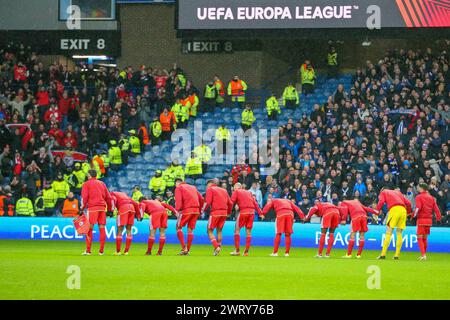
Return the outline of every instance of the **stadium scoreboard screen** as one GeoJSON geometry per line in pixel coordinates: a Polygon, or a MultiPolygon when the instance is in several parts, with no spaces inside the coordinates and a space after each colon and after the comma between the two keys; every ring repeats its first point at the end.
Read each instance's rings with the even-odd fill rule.
{"type": "Polygon", "coordinates": [[[60,20],[66,20],[70,18],[69,12],[68,10],[69,6],[77,6],[80,10],[80,20],[115,20],[115,0],[60,0],[59,9],[60,7],[60,20]]]}
{"type": "Polygon", "coordinates": [[[355,0],[351,1],[333,0],[236,0],[232,1],[214,0],[178,0],[178,21],[177,26],[179,30],[207,30],[246,29],[315,29],[338,28],[367,28],[371,29],[392,28],[417,28],[450,27],[450,5],[449,1],[429,0],[355,0]]]}

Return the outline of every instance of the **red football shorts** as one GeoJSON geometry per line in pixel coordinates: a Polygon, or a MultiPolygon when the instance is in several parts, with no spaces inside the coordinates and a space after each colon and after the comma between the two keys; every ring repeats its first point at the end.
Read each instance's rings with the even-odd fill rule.
{"type": "Polygon", "coordinates": [[[168,226],[168,215],[164,212],[160,212],[162,213],[152,213],[150,219],[150,229],[152,230],[162,228],[167,228],[168,226]]]}
{"type": "Polygon", "coordinates": [[[331,212],[326,214],[322,217],[321,227],[324,228],[337,228],[339,224],[339,213],[335,212],[331,212]]]}
{"type": "Polygon", "coordinates": [[[431,228],[430,226],[418,225],[417,226],[417,235],[429,235],[430,233],[431,228]]]}
{"type": "Polygon", "coordinates": [[[276,220],[276,233],[287,233],[292,234],[293,232],[294,217],[291,215],[283,215],[285,216],[277,217],[276,220]]]}
{"type": "Polygon", "coordinates": [[[254,214],[240,214],[237,216],[236,223],[236,224],[238,227],[240,229],[244,227],[247,229],[251,229],[253,228],[254,218],[254,214]]]}
{"type": "Polygon", "coordinates": [[[98,224],[101,225],[106,225],[106,212],[104,211],[91,211],[87,210],[87,214],[89,222],[92,225],[98,224]]]}
{"type": "Polygon", "coordinates": [[[187,225],[189,229],[190,229],[194,230],[199,216],[198,214],[180,214],[177,220],[177,228],[182,228],[186,226],[187,225]]]}
{"type": "Polygon", "coordinates": [[[123,226],[130,225],[134,225],[134,219],[135,213],[133,212],[128,212],[128,213],[117,215],[116,220],[117,218],[117,226],[123,226]]]}
{"type": "Polygon", "coordinates": [[[227,216],[210,216],[209,218],[208,225],[208,229],[209,229],[213,230],[217,228],[222,229],[224,225],[227,218],[227,216]]]}
{"type": "Polygon", "coordinates": [[[368,231],[367,218],[363,216],[361,216],[351,220],[351,232],[364,232],[364,233],[368,231]]]}

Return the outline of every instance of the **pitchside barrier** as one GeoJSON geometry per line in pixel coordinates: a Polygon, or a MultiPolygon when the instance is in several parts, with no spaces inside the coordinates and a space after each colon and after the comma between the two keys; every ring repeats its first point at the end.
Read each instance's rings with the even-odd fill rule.
{"type": "MultiPolygon", "coordinates": [[[[66,240],[79,241],[83,240],[83,236],[76,234],[71,218],[32,218],[2,217],[0,221],[0,239],[33,240],[66,240]]],[[[302,248],[312,248],[317,247],[320,236],[320,225],[295,223],[292,246],[302,248]]],[[[252,234],[252,244],[258,246],[272,246],[275,233],[275,225],[271,222],[255,222],[252,234]]],[[[450,228],[441,228],[437,227],[432,229],[429,239],[429,251],[436,252],[450,252],[450,228]]],[[[377,250],[381,248],[385,230],[385,226],[370,226],[370,230],[365,236],[366,243],[364,248],[377,250]]],[[[146,219],[141,222],[137,222],[133,228],[133,241],[146,243],[149,235],[149,221],[146,219]]],[[[407,227],[404,233],[403,248],[407,251],[418,251],[416,227],[407,227]]],[[[335,233],[335,248],[347,248],[350,232],[350,225],[338,227],[335,233]]],[[[194,244],[211,244],[206,233],[207,221],[198,221],[195,232],[194,244]]],[[[227,221],[223,230],[224,237],[223,245],[234,245],[234,221],[227,221]]],[[[169,226],[166,232],[167,243],[178,244],[175,226],[176,220],[169,220],[169,226]]],[[[107,240],[114,241],[117,230],[114,219],[108,219],[106,228],[107,240]]],[[[96,226],[94,232],[94,239],[98,240],[99,233],[96,226]]],[[[392,238],[391,247],[395,247],[395,233],[392,238]]],[[[245,231],[241,229],[241,235],[245,240],[245,231]]]]}

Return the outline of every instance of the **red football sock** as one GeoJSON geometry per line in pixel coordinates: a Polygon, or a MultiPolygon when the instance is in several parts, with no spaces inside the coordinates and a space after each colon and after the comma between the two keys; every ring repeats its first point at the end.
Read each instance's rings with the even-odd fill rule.
{"type": "Polygon", "coordinates": [[[244,250],[249,251],[251,242],[251,236],[247,236],[246,239],[246,249],[244,250]]]}
{"type": "Polygon", "coordinates": [[[291,236],[290,234],[286,234],[285,237],[285,253],[288,253],[289,255],[291,244],[291,236]]]}
{"type": "Polygon", "coordinates": [[[188,242],[187,245],[187,249],[189,252],[194,238],[194,234],[192,232],[188,232],[187,241],[188,242]]]}
{"type": "Polygon", "coordinates": [[[235,234],[234,236],[234,240],[236,251],[237,252],[241,251],[240,250],[240,236],[239,234],[235,234]]]}
{"type": "Polygon", "coordinates": [[[319,247],[318,254],[321,255],[322,255],[323,250],[325,242],[326,234],[323,234],[322,232],[319,242],[319,247]]]}
{"type": "Polygon", "coordinates": [[[116,238],[116,252],[120,252],[121,250],[122,239],[122,235],[117,235],[116,238]]]}
{"type": "Polygon", "coordinates": [[[148,240],[148,250],[146,251],[150,253],[152,250],[154,244],[155,238],[153,237],[149,237],[148,240]]]}
{"type": "Polygon", "coordinates": [[[359,242],[359,246],[357,255],[361,255],[362,252],[364,247],[365,241],[366,240],[360,240],[359,242]]]}
{"type": "Polygon", "coordinates": [[[100,247],[99,252],[103,253],[104,252],[104,248],[106,239],[106,233],[105,228],[101,228],[99,229],[100,231],[100,247]]]}
{"type": "Polygon", "coordinates": [[[425,256],[426,253],[423,238],[419,238],[418,236],[418,245],[422,256],[425,256]]]}
{"type": "Polygon", "coordinates": [[[426,255],[428,244],[428,239],[427,238],[423,238],[423,241],[425,253],[426,255]]]}
{"type": "Polygon", "coordinates": [[[93,235],[93,231],[91,228],[86,235],[85,237],[86,245],[86,252],[91,252],[92,239],[93,235]]]}
{"type": "Polygon", "coordinates": [[[327,248],[326,254],[329,255],[331,251],[333,245],[334,239],[334,234],[330,234],[329,237],[327,248]]]}
{"type": "Polygon", "coordinates": [[[281,240],[281,234],[279,233],[277,233],[275,238],[274,245],[274,249],[273,253],[277,253],[278,251],[281,240]]]}
{"type": "Polygon", "coordinates": [[[220,246],[219,244],[215,238],[215,237],[211,238],[210,240],[214,248],[216,249],[220,246]]]}
{"type": "Polygon", "coordinates": [[[177,231],[177,236],[183,250],[185,248],[184,235],[182,230],[180,229],[178,230],[177,231]]]}
{"type": "Polygon", "coordinates": [[[349,257],[352,253],[353,247],[354,247],[355,241],[354,239],[350,239],[349,241],[347,255],[349,255],[349,257]]]}
{"type": "Polygon", "coordinates": [[[162,253],[162,251],[164,247],[166,238],[164,237],[160,237],[159,242],[159,246],[158,253],[162,253]]]}
{"type": "Polygon", "coordinates": [[[127,235],[126,238],[126,244],[125,251],[123,252],[128,252],[130,248],[132,240],[132,235],[127,235]]]}

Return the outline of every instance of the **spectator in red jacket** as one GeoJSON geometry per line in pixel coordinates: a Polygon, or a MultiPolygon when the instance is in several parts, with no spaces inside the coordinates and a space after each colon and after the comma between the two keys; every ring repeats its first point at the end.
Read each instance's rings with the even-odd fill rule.
{"type": "Polygon", "coordinates": [[[252,170],[251,171],[251,167],[247,164],[243,163],[245,164],[238,164],[233,167],[231,171],[231,173],[233,177],[233,184],[236,184],[238,181],[239,177],[242,173],[243,171],[247,171],[248,174],[250,174],[252,170]]]}
{"type": "Polygon", "coordinates": [[[77,139],[75,137],[74,138],[70,132],[67,132],[64,139],[63,138],[63,142],[62,146],[67,147],[70,145],[70,148],[77,148],[78,144],[77,143],[77,139]]]}
{"type": "Polygon", "coordinates": [[[48,92],[44,86],[41,86],[39,90],[36,95],[37,100],[37,104],[39,108],[39,110],[41,117],[44,115],[47,110],[47,108],[50,104],[50,97],[48,92]]]}
{"type": "Polygon", "coordinates": [[[48,133],[49,136],[53,137],[59,146],[64,146],[64,135],[63,131],[59,128],[58,123],[52,123],[51,126],[51,128],[48,133]]]}
{"type": "Polygon", "coordinates": [[[23,82],[27,81],[28,75],[27,71],[27,67],[21,62],[19,61],[14,67],[14,80],[17,82],[23,82]]]}
{"type": "Polygon", "coordinates": [[[58,105],[59,112],[61,113],[62,122],[62,126],[63,130],[66,127],[68,118],[68,114],[72,104],[72,99],[68,96],[68,92],[64,91],[61,97],[59,98],[58,105]]]}
{"type": "Polygon", "coordinates": [[[47,122],[51,121],[54,122],[61,123],[62,119],[62,114],[59,109],[58,106],[54,105],[50,105],[50,106],[44,115],[44,121],[47,122]]]}

